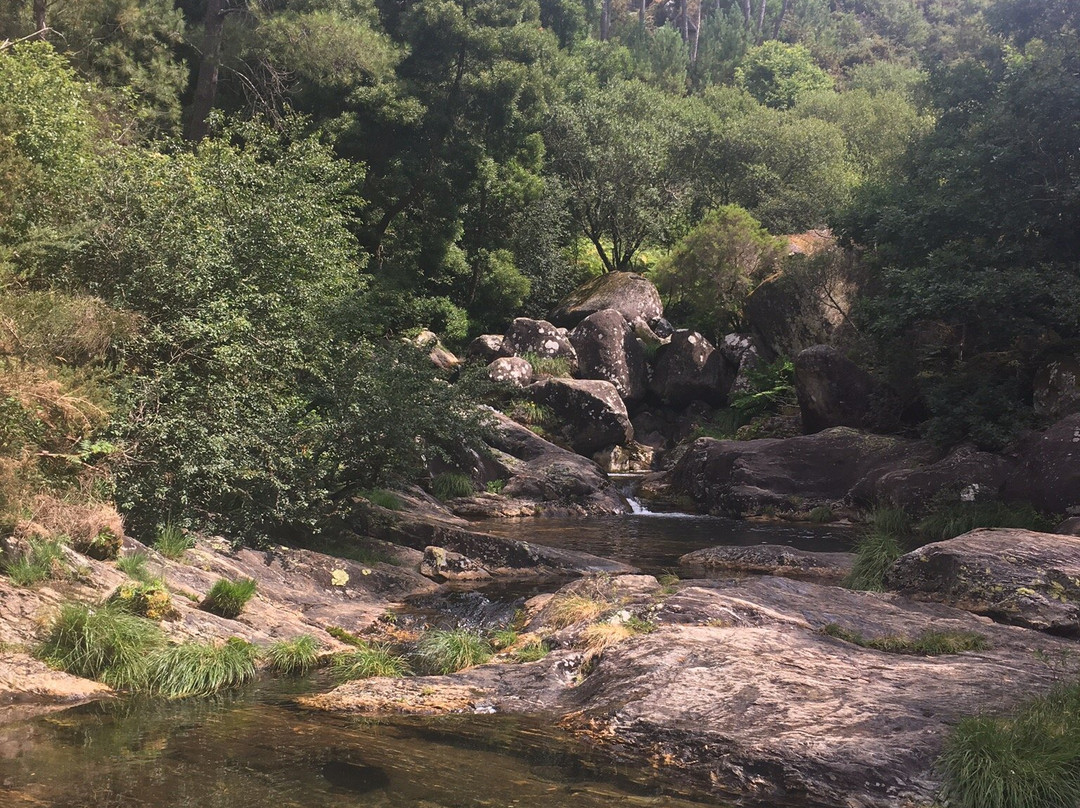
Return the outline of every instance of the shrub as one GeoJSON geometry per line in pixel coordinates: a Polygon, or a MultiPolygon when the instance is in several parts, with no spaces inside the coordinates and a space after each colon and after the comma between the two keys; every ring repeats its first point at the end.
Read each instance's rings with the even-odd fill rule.
{"type": "Polygon", "coordinates": [[[941,798],[955,808],[1073,808],[1080,803],[1080,686],[1074,684],[1028,702],[1009,717],[976,716],[964,719],[950,733],[938,762],[938,769],[944,781],[941,798]]]}
{"type": "Polygon", "coordinates": [[[373,489],[362,494],[368,501],[374,505],[393,511],[399,511],[403,509],[403,504],[401,500],[394,492],[384,489],[373,489]]]}
{"type": "Polygon", "coordinates": [[[164,583],[160,581],[131,582],[120,585],[108,598],[108,603],[123,611],[152,620],[168,619],[177,615],[177,611],[172,605],[170,594],[164,583]]]}
{"type": "Polygon", "coordinates": [[[848,588],[867,591],[883,591],[886,574],[896,560],[906,552],[905,547],[912,534],[911,518],[902,510],[893,508],[875,508],[868,516],[866,532],[855,546],[856,558],[851,572],[843,582],[848,588]]]}
{"type": "Polygon", "coordinates": [[[270,668],[275,673],[287,676],[303,676],[313,670],[318,664],[318,645],[314,637],[306,634],[289,640],[279,641],[270,646],[265,655],[270,668]]]}
{"type": "Polygon", "coordinates": [[[474,632],[462,629],[454,630],[434,630],[426,632],[417,643],[416,654],[425,669],[435,674],[448,674],[489,661],[493,654],[492,648],[489,642],[474,632]]]}
{"type": "Polygon", "coordinates": [[[984,650],[989,646],[983,635],[974,632],[960,631],[925,631],[915,638],[891,635],[869,638],[864,637],[861,633],[845,629],[835,623],[829,623],[822,630],[825,634],[862,647],[891,653],[926,656],[934,656],[984,650]]]}
{"type": "Polygon", "coordinates": [[[148,690],[157,695],[172,699],[211,695],[223,689],[237,687],[255,679],[258,649],[250,643],[234,637],[222,644],[194,642],[190,641],[168,647],[155,653],[149,661],[148,690]]]}
{"type": "Polygon", "coordinates": [[[100,680],[113,687],[134,689],[146,685],[149,656],[164,644],[164,638],[158,627],[149,621],[112,606],[92,607],[85,604],[70,603],[62,606],[59,613],[51,623],[42,642],[34,651],[35,655],[52,665],[74,675],[100,680]]]}
{"type": "Polygon", "coordinates": [[[194,538],[175,525],[167,523],[159,532],[153,546],[162,555],[171,560],[181,559],[186,551],[194,547],[195,543],[194,538]]]}
{"type": "Polygon", "coordinates": [[[501,494],[507,482],[505,479],[495,479],[497,480],[492,480],[486,483],[485,489],[488,493],[495,494],[501,494]]]}
{"type": "Polygon", "coordinates": [[[1053,531],[1055,522],[1028,504],[1009,504],[997,501],[953,503],[939,507],[924,517],[917,525],[917,531],[924,540],[931,542],[947,540],[977,528],[1020,528],[1043,532],[1053,531]]]}
{"type": "Polygon", "coordinates": [[[385,644],[362,644],[354,650],[343,652],[335,655],[331,663],[331,676],[340,683],[359,679],[377,677],[400,677],[409,674],[409,665],[404,658],[393,653],[391,647],[385,644]]]}
{"type": "Polygon", "coordinates": [[[63,575],[66,569],[64,547],[60,539],[27,538],[28,552],[13,559],[3,561],[2,570],[16,586],[32,586],[45,580],[63,575]]]}
{"type": "Polygon", "coordinates": [[[467,475],[457,472],[446,472],[438,475],[432,480],[431,489],[435,497],[443,501],[471,495],[474,489],[471,478],[467,475]]]}
{"type": "Polygon", "coordinates": [[[821,524],[830,523],[835,521],[836,517],[831,507],[827,506],[817,506],[811,510],[808,516],[809,521],[814,523],[821,524]]]}
{"type": "Polygon", "coordinates": [[[236,581],[225,579],[219,579],[214,584],[200,606],[201,609],[225,618],[234,619],[240,614],[247,603],[254,596],[257,586],[256,582],[252,579],[243,579],[236,581]]]}

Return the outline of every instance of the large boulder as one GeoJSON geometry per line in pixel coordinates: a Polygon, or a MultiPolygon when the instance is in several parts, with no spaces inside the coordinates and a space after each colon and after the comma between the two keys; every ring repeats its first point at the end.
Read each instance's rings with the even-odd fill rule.
{"type": "Polygon", "coordinates": [[[729,395],[748,392],[751,387],[750,379],[748,374],[762,362],[760,352],[751,335],[733,333],[725,336],[723,340],[717,347],[727,363],[734,371],[734,378],[729,395]]]}
{"type": "Polygon", "coordinates": [[[477,361],[485,364],[489,364],[496,359],[505,356],[503,349],[504,336],[487,334],[476,337],[469,345],[466,350],[466,358],[471,361],[477,361]]]}
{"type": "Polygon", "coordinates": [[[850,285],[842,279],[819,278],[791,266],[760,283],[747,299],[744,309],[745,318],[760,346],[771,356],[793,356],[813,345],[833,342],[845,325],[850,285]]]}
{"type": "Polygon", "coordinates": [[[680,407],[695,401],[703,401],[713,406],[724,406],[727,402],[727,397],[734,378],[734,370],[725,360],[722,352],[718,352],[707,339],[697,332],[686,330],[679,330],[672,336],[669,344],[659,350],[650,387],[654,394],[670,405],[680,407]]]}
{"type": "Polygon", "coordinates": [[[891,472],[926,465],[938,459],[939,453],[932,445],[919,441],[870,434],[839,426],[813,435],[789,438],[740,441],[701,438],[693,443],[670,473],[670,487],[672,495],[688,497],[705,511],[734,515],[761,513],[768,510],[799,510],[846,501],[864,504],[855,492],[874,490],[876,480],[891,472]]]}
{"type": "Polygon", "coordinates": [[[606,309],[617,310],[629,323],[639,318],[650,324],[662,317],[663,307],[658,291],[651,282],[639,274],[622,272],[611,272],[594,279],[571,293],[559,303],[549,316],[556,324],[571,328],[590,315],[606,309]]]}
{"type": "Polygon", "coordinates": [[[1073,515],[1080,507],[1080,413],[1062,419],[1043,433],[1030,435],[1019,446],[1016,464],[1005,485],[1004,496],[1008,500],[1029,502],[1037,508],[1046,512],[1073,515]]]}
{"type": "Polygon", "coordinates": [[[785,545],[720,545],[691,552],[680,557],[678,565],[692,574],[701,571],[708,573],[770,575],[829,584],[839,585],[851,572],[855,557],[853,553],[805,551],[785,545]]]}
{"type": "Polygon", "coordinates": [[[876,501],[907,509],[913,513],[923,509],[933,503],[990,500],[999,499],[1005,482],[1012,469],[1010,462],[1002,456],[980,451],[971,446],[959,446],[939,461],[928,465],[897,469],[867,481],[867,488],[855,491],[857,498],[863,501],[876,501]]]}
{"type": "Polygon", "coordinates": [[[529,354],[544,358],[561,358],[567,360],[572,368],[576,367],[577,356],[565,329],[557,328],[548,321],[519,317],[514,320],[504,336],[501,347],[502,355],[522,357],[529,354]]]}
{"type": "Polygon", "coordinates": [[[633,428],[625,405],[614,385],[607,381],[568,379],[548,379],[530,385],[527,389],[534,401],[553,410],[557,419],[566,424],[565,435],[576,452],[588,456],[608,446],[629,444],[633,439],[633,428]]]}
{"type": "Polygon", "coordinates": [[[1080,412],[1080,358],[1073,356],[1067,356],[1046,361],[1036,372],[1033,382],[1033,400],[1036,413],[1049,419],[1059,419],[1071,414],[1080,412]]]}
{"type": "Polygon", "coordinates": [[[524,359],[515,356],[513,357],[502,357],[495,360],[488,366],[488,376],[491,381],[497,384],[503,384],[519,388],[524,387],[532,383],[534,379],[534,372],[530,363],[524,359]]]}
{"type": "Polygon", "coordinates": [[[1007,623],[1070,636],[1080,636],[1080,537],[1032,532],[1027,530],[994,528],[975,530],[955,538],[925,546],[900,558],[887,575],[887,586],[904,594],[941,602],[1007,623]]]}
{"type": "Polygon", "coordinates": [[[827,345],[816,345],[801,351],[795,359],[795,386],[805,432],[809,434],[837,426],[862,428],[870,425],[876,386],[870,376],[836,349],[827,345]]]}
{"type": "Polygon", "coordinates": [[[577,354],[578,362],[578,377],[583,378],[607,381],[613,384],[623,399],[629,402],[639,401],[646,395],[648,388],[648,370],[644,351],[630,326],[620,313],[612,309],[606,309],[587,316],[570,334],[570,340],[577,354]]]}

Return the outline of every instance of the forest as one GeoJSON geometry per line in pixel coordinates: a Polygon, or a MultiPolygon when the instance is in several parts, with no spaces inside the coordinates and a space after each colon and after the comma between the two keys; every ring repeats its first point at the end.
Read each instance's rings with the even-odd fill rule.
{"type": "Polygon", "coordinates": [[[115,501],[133,529],[174,524],[215,530],[252,543],[325,527],[356,493],[423,477],[428,462],[480,444],[486,423],[472,403],[485,395],[483,381],[466,371],[452,384],[407,339],[428,328],[453,350],[521,315],[541,316],[581,282],[606,273],[642,272],[661,289],[670,316],[713,339],[744,327],[746,299],[788,257],[781,236],[828,232],[836,245],[799,265],[808,278],[841,278],[855,292],[843,312],[851,331],[848,351],[899,392],[894,418],[907,433],[997,451],[1040,420],[1033,402],[1036,371],[1050,358],[1076,356],[1080,326],[1080,5],[1069,0],[62,0],[14,0],[0,11],[0,511],[13,524],[40,493],[89,501],[115,501]]]}

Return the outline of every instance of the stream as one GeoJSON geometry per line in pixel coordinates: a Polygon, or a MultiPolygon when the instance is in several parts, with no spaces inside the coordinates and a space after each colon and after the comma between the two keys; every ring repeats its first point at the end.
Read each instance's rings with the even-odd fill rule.
{"type": "MultiPolygon", "coordinates": [[[[491,715],[360,720],[298,710],[294,695],[330,688],[330,681],[318,676],[302,682],[261,681],[240,692],[209,699],[167,703],[128,699],[87,705],[24,722],[0,726],[0,806],[6,808],[332,808],[354,806],[369,808],[613,808],[618,805],[687,808],[699,804],[661,791],[649,767],[615,767],[541,719],[491,715]]],[[[638,513],[621,517],[514,520],[483,524],[485,530],[540,544],[585,551],[631,563],[652,574],[676,568],[679,555],[714,544],[786,544],[808,550],[838,551],[849,549],[853,534],[843,527],[754,523],[688,515],[638,513]]],[[[526,597],[558,588],[559,581],[495,583],[411,604],[434,625],[502,626],[526,597]]]]}

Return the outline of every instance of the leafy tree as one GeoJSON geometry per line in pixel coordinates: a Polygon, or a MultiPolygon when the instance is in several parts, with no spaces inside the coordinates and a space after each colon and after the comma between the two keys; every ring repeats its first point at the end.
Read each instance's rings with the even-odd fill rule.
{"type": "Polygon", "coordinates": [[[833,80],[814,61],[808,49],[801,45],[790,45],[771,39],[748,51],[741,66],[735,72],[736,83],[759,101],[769,107],[784,109],[792,107],[801,96],[811,92],[832,88],[833,80]]]}

